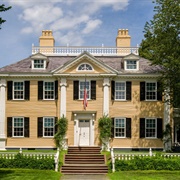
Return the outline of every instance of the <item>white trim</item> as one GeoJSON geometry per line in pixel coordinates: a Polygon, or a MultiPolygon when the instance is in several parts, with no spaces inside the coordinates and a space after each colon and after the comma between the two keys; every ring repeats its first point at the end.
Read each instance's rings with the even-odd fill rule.
{"type": "Polygon", "coordinates": [[[76,69],[76,71],[81,72],[93,72],[94,70],[93,66],[89,63],[82,63],[79,65],[78,66],[76,69]],[[90,66],[92,69],[93,70],[79,70],[79,67],[83,65],[87,65],[86,64],[90,66]]]}
{"type": "Polygon", "coordinates": [[[104,91],[103,100],[103,115],[109,115],[109,94],[110,80],[109,78],[104,78],[104,81],[103,86],[104,90],[102,91],[104,91]]]}
{"type": "Polygon", "coordinates": [[[14,80],[13,83],[12,87],[13,85],[13,91],[12,89],[13,93],[12,91],[13,98],[12,99],[16,101],[17,100],[24,100],[25,98],[25,81],[23,80],[14,80]],[[23,82],[23,98],[19,99],[18,98],[16,99],[13,97],[15,96],[14,93],[15,89],[14,88],[14,83],[20,83],[23,82]]]}
{"type": "Polygon", "coordinates": [[[5,122],[6,112],[6,83],[7,83],[5,79],[0,79],[0,150],[5,150],[6,139],[5,132],[5,124],[6,120],[5,122]]]}
{"type": "MultiPolygon", "coordinates": [[[[53,138],[55,133],[55,117],[48,116],[44,116],[46,117],[43,117],[43,136],[41,137],[46,138],[53,138]],[[44,124],[45,118],[52,118],[53,120],[53,136],[45,136],[44,133],[45,133],[44,128],[45,128],[44,124]]],[[[50,128],[51,128],[51,127],[50,126],[50,128]]]]}
{"type": "MultiPolygon", "coordinates": [[[[121,139],[127,138],[126,135],[126,118],[124,117],[115,117],[114,120],[114,138],[121,139]],[[115,136],[115,130],[116,128],[115,123],[116,119],[123,119],[124,121],[124,136],[120,136],[119,138],[119,136],[115,136]]],[[[118,126],[117,128],[119,128],[118,126]]]]}
{"type": "Polygon", "coordinates": [[[139,69],[139,60],[131,59],[126,59],[128,60],[124,60],[124,69],[127,71],[138,71],[139,69]],[[127,66],[127,61],[135,61],[136,63],[136,69],[128,69],[127,66]]]}
{"type": "MultiPolygon", "coordinates": [[[[147,118],[149,117],[145,118],[145,139],[158,139],[157,136],[157,118],[147,118]],[[146,129],[147,131],[146,124],[148,119],[155,120],[155,133],[155,137],[146,137],[146,129]]],[[[153,129],[154,129],[154,128],[150,128],[153,129]]]]}
{"type": "MultiPolygon", "coordinates": [[[[24,117],[20,116],[14,116],[16,117],[12,117],[12,137],[15,138],[20,138],[25,137],[24,134],[25,128],[24,117]],[[23,122],[23,136],[15,136],[14,133],[14,127],[15,129],[14,124],[14,119],[16,118],[22,118],[23,122]]],[[[21,128],[20,126],[19,128],[21,128]]]]}
{"type": "Polygon", "coordinates": [[[55,81],[51,80],[46,80],[44,81],[43,82],[43,100],[48,100],[46,101],[51,100],[55,100],[55,81]],[[45,96],[45,83],[49,83],[47,82],[53,82],[54,89],[53,92],[53,99],[46,99],[45,96]]]}
{"type": "Polygon", "coordinates": [[[46,69],[47,61],[48,60],[40,59],[33,59],[31,62],[32,65],[32,69],[35,70],[45,70],[46,69]],[[34,61],[37,60],[43,61],[43,68],[35,68],[34,65],[34,61]]]}
{"type": "MultiPolygon", "coordinates": [[[[115,81],[115,85],[114,90],[115,90],[114,95],[115,96],[114,100],[117,101],[126,101],[126,81],[115,81]],[[125,90],[123,91],[121,90],[120,92],[125,92],[124,99],[116,99],[116,87],[116,83],[124,83],[125,85],[125,90]]],[[[118,92],[120,91],[117,91],[118,92]]]]}
{"type": "Polygon", "coordinates": [[[66,102],[67,104],[66,99],[66,89],[67,83],[66,82],[66,78],[61,78],[60,89],[61,87],[61,92],[60,107],[60,117],[63,117],[63,114],[66,118],[66,102]]]}
{"type": "MultiPolygon", "coordinates": [[[[145,81],[145,101],[157,101],[157,81],[145,81]],[[155,94],[155,99],[147,99],[147,94],[146,96],[147,88],[147,83],[155,83],[155,94]]],[[[154,91],[148,91],[150,92],[154,92],[154,91]]]]}
{"type": "MultiPolygon", "coordinates": [[[[86,80],[86,83],[89,82],[89,90],[86,88],[86,92],[88,92],[89,91],[89,94],[87,93],[90,96],[87,98],[87,100],[91,100],[91,81],[90,80],[86,80]]],[[[85,83],[85,80],[79,80],[79,86],[78,89],[79,89],[79,92],[78,93],[79,93],[79,100],[83,100],[84,99],[84,95],[83,95],[83,98],[80,97],[80,92],[83,91],[84,94],[84,89],[80,89],[80,83],[83,82],[85,83]]],[[[86,87],[87,87],[87,86],[86,87]]]]}

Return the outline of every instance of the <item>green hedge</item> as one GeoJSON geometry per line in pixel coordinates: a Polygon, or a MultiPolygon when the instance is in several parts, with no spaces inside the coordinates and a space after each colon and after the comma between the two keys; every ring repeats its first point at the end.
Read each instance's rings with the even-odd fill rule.
{"type": "Polygon", "coordinates": [[[44,169],[50,170],[54,170],[55,166],[54,159],[46,158],[41,159],[37,159],[33,157],[26,157],[21,154],[17,154],[14,159],[8,159],[0,158],[0,168],[20,168],[33,169],[37,169],[46,170],[44,169]]]}
{"type": "MultiPolygon", "coordinates": [[[[160,156],[150,157],[137,157],[137,156],[132,160],[115,160],[115,170],[118,171],[138,170],[180,170],[180,158],[164,158],[160,156]]],[[[112,163],[110,166],[112,167],[112,163]]]]}

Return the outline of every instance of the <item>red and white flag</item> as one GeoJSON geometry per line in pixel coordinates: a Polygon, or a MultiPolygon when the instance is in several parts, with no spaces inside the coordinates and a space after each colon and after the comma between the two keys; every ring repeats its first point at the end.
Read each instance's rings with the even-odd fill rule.
{"type": "Polygon", "coordinates": [[[87,99],[88,97],[86,85],[86,79],[85,79],[84,92],[83,106],[86,111],[87,103],[88,105],[87,99]]]}

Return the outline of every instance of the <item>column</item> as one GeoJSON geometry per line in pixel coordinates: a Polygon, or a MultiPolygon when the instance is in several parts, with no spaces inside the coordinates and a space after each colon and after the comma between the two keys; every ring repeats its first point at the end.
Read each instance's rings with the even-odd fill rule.
{"type": "Polygon", "coordinates": [[[61,92],[60,107],[60,117],[62,117],[64,115],[66,118],[66,89],[67,83],[66,82],[66,78],[61,78],[61,84],[60,82],[61,92]]]}
{"type": "Polygon", "coordinates": [[[109,115],[109,90],[110,84],[109,80],[110,82],[109,78],[104,78],[103,89],[104,87],[103,92],[104,92],[103,105],[103,115],[109,115]]]}
{"type": "MultiPolygon", "coordinates": [[[[170,123],[170,103],[169,102],[165,102],[164,105],[164,131],[166,126],[166,125],[170,123]]],[[[166,143],[165,144],[164,150],[166,151],[171,150],[171,142],[170,141],[166,143]]],[[[164,99],[165,101],[170,99],[170,97],[168,92],[166,89],[164,99]]],[[[167,137],[168,139],[170,135],[166,137],[164,137],[166,141],[167,137]]]]}
{"type": "Polygon", "coordinates": [[[5,150],[5,144],[6,140],[5,133],[5,121],[6,123],[5,118],[5,105],[6,99],[5,101],[6,93],[6,81],[5,79],[1,79],[0,82],[0,150],[5,150]]]}

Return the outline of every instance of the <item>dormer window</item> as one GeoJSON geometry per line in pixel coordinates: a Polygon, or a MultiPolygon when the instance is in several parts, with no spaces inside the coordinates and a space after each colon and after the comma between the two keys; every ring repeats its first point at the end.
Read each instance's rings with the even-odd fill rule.
{"type": "Polygon", "coordinates": [[[86,63],[79,65],[77,69],[79,71],[92,71],[93,69],[91,65],[89,64],[86,63]]]}
{"type": "Polygon", "coordinates": [[[31,56],[31,65],[32,69],[38,69],[36,70],[40,69],[42,70],[46,69],[48,61],[48,58],[44,55],[40,53],[38,53],[36,54],[31,56]]]}
{"type": "Polygon", "coordinates": [[[44,69],[45,67],[45,60],[34,60],[33,66],[35,66],[32,68],[37,69],[44,69]]]}
{"type": "Polygon", "coordinates": [[[137,68],[137,61],[135,60],[127,60],[126,63],[126,69],[129,70],[136,70],[137,68]]]}
{"type": "Polygon", "coordinates": [[[139,56],[132,54],[131,54],[127,55],[127,56],[123,58],[124,64],[124,70],[135,71],[139,70],[139,58],[140,60],[139,56]]]}

